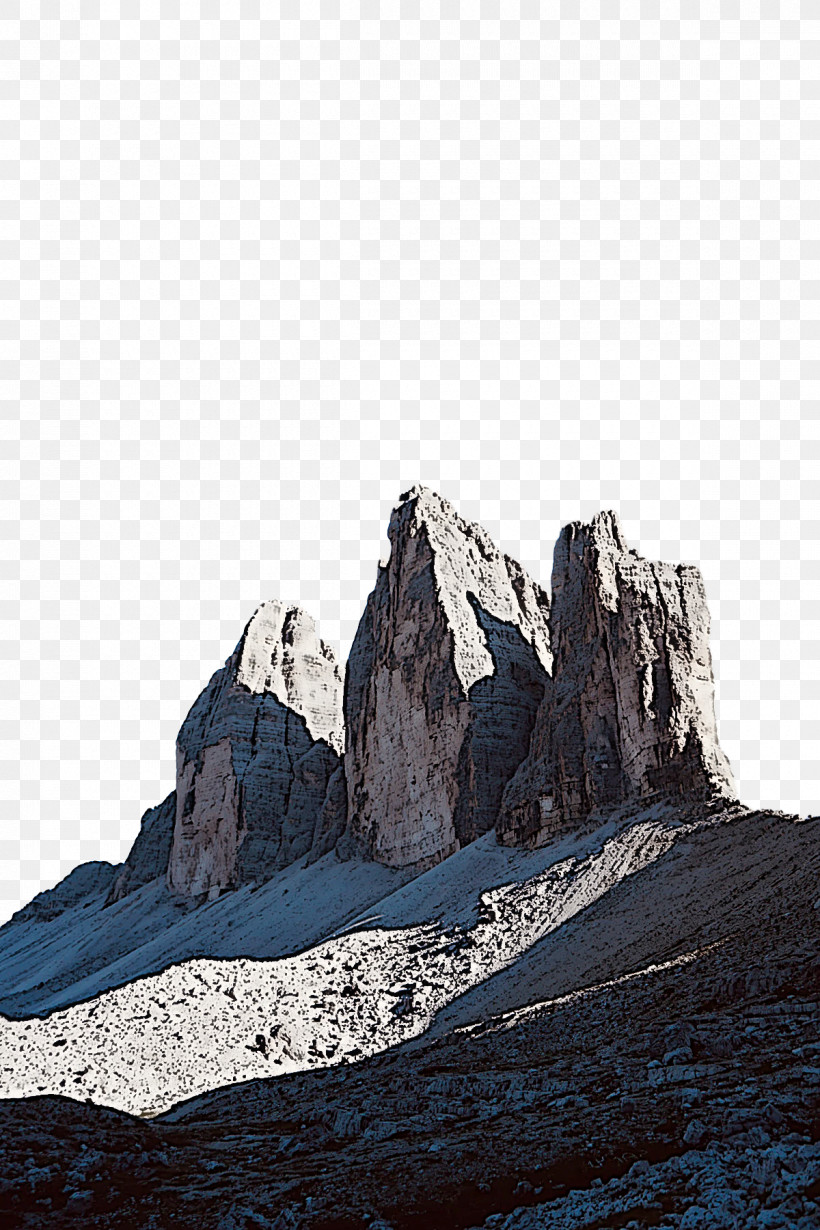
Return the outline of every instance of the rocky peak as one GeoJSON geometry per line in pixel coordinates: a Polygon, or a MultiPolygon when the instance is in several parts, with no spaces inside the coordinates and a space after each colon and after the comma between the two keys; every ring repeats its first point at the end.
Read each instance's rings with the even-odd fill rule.
{"type": "Polygon", "coordinates": [[[402,551],[401,540],[419,535],[426,539],[434,564],[435,595],[443,610],[453,637],[453,664],[465,694],[480,679],[494,672],[494,661],[476,610],[476,603],[499,619],[523,628],[545,669],[549,670],[551,657],[546,618],[549,610],[549,600],[545,592],[533,582],[518,563],[499,551],[484,528],[461,517],[450,503],[431,489],[417,485],[402,495],[391,516],[388,532],[393,554],[402,551]]]}
{"type": "Polygon", "coordinates": [[[379,572],[351,650],[345,692],[348,835],[355,848],[388,865],[424,870],[493,826],[504,785],[526,753],[532,724],[549,678],[548,598],[517,563],[499,552],[484,529],[461,518],[444,498],[422,486],[405,492],[390,519],[391,555],[379,572]]]}
{"type": "Polygon", "coordinates": [[[502,843],[532,846],[631,802],[664,793],[734,796],[730,767],[717,742],[706,597],[698,569],[647,561],[628,548],[614,512],[565,526],[553,552],[552,601],[517,562],[498,550],[484,528],[461,517],[446,499],[419,485],[403,494],[389,522],[390,555],[381,565],[352,647],[344,687],[332,650],[318,638],[312,618],[298,607],[270,600],[253,613],[234,651],[194,703],[178,735],[176,790],[148,813],[125,865],[112,871],[107,901],[113,904],[163,874],[171,890],[193,898],[265,879],[305,854],[313,861],[334,849],[414,872],[425,870],[495,826],[502,843]]]}
{"type": "Polygon", "coordinates": [[[696,567],[647,561],[627,547],[616,514],[602,511],[588,525],[577,521],[563,528],[554,552],[550,630],[554,659],[552,687],[538,714],[529,755],[507,787],[498,824],[499,837],[508,844],[538,844],[560,831],[628,801],[662,793],[689,793],[735,797],[730,767],[718,743],[714,707],[714,685],[709,644],[709,617],[702,577],[696,567]]]}
{"type": "Polygon", "coordinates": [[[341,677],[332,649],[318,637],[313,618],[300,608],[273,599],[260,605],[248,623],[233,656],[235,683],[254,694],[270,694],[303,718],[313,740],[324,740],[340,754],[343,749],[343,731],[341,677]]]}
{"type": "Polygon", "coordinates": [[[337,767],[343,739],[341,675],[331,649],[318,638],[312,618],[298,608],[272,600],[257,608],[232,655],[213,677],[188,714],[177,738],[177,775],[175,823],[168,868],[168,886],[186,895],[211,894],[253,880],[263,879],[309,850],[330,776],[337,767]]]}

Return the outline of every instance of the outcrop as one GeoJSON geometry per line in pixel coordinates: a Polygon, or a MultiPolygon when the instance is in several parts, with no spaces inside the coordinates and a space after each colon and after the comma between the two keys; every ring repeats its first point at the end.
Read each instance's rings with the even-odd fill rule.
{"type": "MultiPolygon", "coordinates": [[[[817,824],[728,806],[690,829],[691,815],[664,859],[629,877],[528,950],[527,967],[508,965],[504,992],[470,1005],[420,1038],[347,1063],[317,1032],[332,1030],[340,1008],[354,1020],[359,1002],[379,1029],[395,1034],[442,982],[416,966],[420,952],[408,943],[396,978],[371,956],[408,940],[394,923],[358,932],[369,953],[351,954],[352,931],[303,955],[312,987],[290,980],[310,1005],[297,1022],[303,1038],[284,1016],[288,994],[260,1009],[241,982],[260,973],[256,962],[197,963],[174,995],[152,993],[106,1034],[104,1001],[76,1034],[66,1013],[46,1020],[21,1023],[20,1046],[4,1064],[52,1063],[51,1095],[0,1101],[0,1203],[10,1226],[137,1230],[276,1227],[280,1230],[379,1227],[407,1230],[589,1230],[595,1227],[817,1230],[820,1220],[820,911],[814,908],[820,864],[817,824]],[[244,1053],[262,1078],[214,1089],[146,1122],[85,1099],[83,1047],[125,1051],[129,1034],[175,1029],[176,1047],[194,1068],[244,1053]],[[197,1000],[217,1017],[244,1011],[242,1042],[230,1048],[218,1024],[214,1047],[188,1016],[197,1000]]],[[[415,932],[431,958],[455,971],[476,953],[469,940],[500,926],[511,937],[536,904],[523,881],[497,920],[474,918],[467,934],[445,919],[445,933],[415,932]]],[[[168,1066],[142,1061],[135,1045],[127,1072],[163,1093],[168,1066]]],[[[422,877],[441,881],[476,852],[473,845],[422,877]]],[[[513,852],[492,847],[493,857],[532,867],[547,851],[513,852]]],[[[428,887],[423,896],[430,920],[440,909],[428,887]]],[[[343,1023],[338,1041],[351,1045],[343,1023]]]]}
{"type": "MultiPolygon", "coordinates": [[[[614,512],[564,527],[555,548],[551,600],[518,563],[498,550],[482,527],[464,520],[444,498],[421,486],[404,493],[389,522],[390,556],[380,567],[352,646],[344,683],[331,649],[319,639],[309,615],[275,600],[258,607],[233,653],[196,700],[178,734],[176,790],[143,816],[141,831],[124,865],[107,871],[109,905],[163,876],[172,892],[192,899],[265,879],[305,855],[310,864],[332,851],[416,874],[494,828],[505,845],[533,846],[621,806],[664,793],[734,798],[731,769],[717,742],[705,587],[696,567],[649,562],[627,548],[614,512]]],[[[59,909],[56,897],[36,909],[59,909]]]]}
{"type": "Polygon", "coordinates": [[[212,895],[248,882],[262,880],[309,851],[328,783],[339,762],[342,745],[342,678],[331,649],[318,638],[312,618],[298,608],[273,600],[257,608],[233,654],[212,678],[191,709],[177,738],[177,779],[174,829],[168,865],[168,887],[186,896],[212,895]]]}
{"type": "Polygon", "coordinates": [[[445,499],[420,486],[404,494],[389,524],[390,558],[381,566],[351,649],[345,687],[347,829],[341,850],[356,851],[389,866],[425,870],[493,827],[505,784],[525,756],[536,712],[549,682],[548,598],[516,562],[499,552],[481,526],[463,520],[445,499]]]}
{"type": "Polygon", "coordinates": [[[161,804],[148,810],[143,814],[140,831],[124,863],[118,868],[105,904],[112,904],[167,873],[173,837],[176,812],[176,792],[172,791],[161,804]]]}
{"type": "Polygon", "coordinates": [[[8,926],[34,922],[53,922],[74,907],[105,892],[124,865],[114,865],[100,860],[82,864],[75,868],[53,888],[44,890],[16,912],[9,921],[8,926]]]}
{"type": "Polygon", "coordinates": [[[551,685],[537,716],[529,754],[506,789],[498,821],[499,840],[510,845],[536,845],[624,803],[660,794],[735,797],[730,766],[718,743],[714,706],[714,686],[709,645],[709,616],[701,573],[694,566],[649,562],[627,547],[614,512],[601,512],[588,524],[575,522],[563,528],[554,552],[550,624],[553,670],[551,685]]]}

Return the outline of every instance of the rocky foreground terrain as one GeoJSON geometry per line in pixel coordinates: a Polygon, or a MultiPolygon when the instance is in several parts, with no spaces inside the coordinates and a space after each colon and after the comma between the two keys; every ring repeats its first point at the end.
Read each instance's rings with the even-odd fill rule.
{"type": "MultiPolygon", "coordinates": [[[[631,961],[641,946],[624,953],[625,972],[503,1013],[441,1030],[369,1059],[260,1080],[203,1095],[151,1121],[53,1096],[0,1103],[0,1189],[8,1226],[53,1225],[179,1227],[428,1228],[432,1230],[637,1227],[813,1227],[820,1224],[820,972],[817,898],[820,822],[771,817],[750,824],[750,841],[768,825],[786,836],[782,868],[761,870],[762,884],[734,893],[734,909],[681,911],[666,951],[650,962],[631,961]]],[[[639,908],[638,877],[592,907],[600,923],[615,910],[621,919],[639,908]]],[[[748,821],[710,825],[703,861],[717,837],[748,821]]]]}
{"type": "Polygon", "coordinates": [[[273,600],[253,614],[234,652],[201,692],[178,735],[176,790],[149,811],[124,864],[88,863],[22,909],[0,932],[0,1225],[307,1230],[601,1230],[612,1227],[820,1227],[820,821],[744,807],[717,738],[705,592],[695,567],[645,561],[627,546],[613,513],[565,527],[556,546],[550,595],[435,493],[417,487],[403,496],[390,521],[391,557],[381,565],[343,675],[306,613],[273,600]]]}

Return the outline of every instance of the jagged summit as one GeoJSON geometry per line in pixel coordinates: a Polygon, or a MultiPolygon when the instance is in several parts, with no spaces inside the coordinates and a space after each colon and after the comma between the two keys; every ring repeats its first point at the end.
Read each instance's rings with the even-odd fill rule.
{"type": "Polygon", "coordinates": [[[309,614],[277,599],[262,603],[249,620],[234,651],[194,703],[177,737],[177,791],[144,815],[142,830],[124,866],[113,873],[109,899],[115,902],[164,874],[172,891],[194,898],[258,881],[305,854],[313,861],[332,850],[420,872],[495,826],[504,844],[531,845],[628,801],[670,791],[734,796],[730,767],[717,741],[706,594],[697,568],[646,561],[628,547],[615,511],[565,525],[555,546],[551,598],[516,561],[498,550],[484,527],[463,518],[446,498],[418,483],[401,494],[388,523],[390,554],[380,566],[350,653],[344,685],[332,651],[319,637],[309,614]]]}
{"type": "Polygon", "coordinates": [[[337,766],[342,744],[341,675],[331,649],[318,638],[312,618],[301,609],[272,600],[259,607],[248,623],[234,653],[215,674],[190,711],[177,737],[177,774],[175,823],[168,865],[168,887],[187,896],[218,892],[251,881],[260,881],[309,850],[329,778],[337,766]]]}
{"type": "Polygon", "coordinates": [[[498,618],[520,627],[547,671],[551,666],[551,655],[546,619],[549,609],[549,598],[545,591],[531,579],[517,562],[499,550],[483,527],[460,516],[452,504],[430,488],[416,485],[402,495],[391,516],[388,531],[391,546],[402,536],[412,538],[421,533],[426,535],[434,561],[436,595],[444,607],[454,638],[454,664],[462,687],[467,693],[475,682],[493,671],[492,655],[474,609],[466,596],[470,593],[498,618]]]}
{"type": "Polygon", "coordinates": [[[213,677],[190,711],[177,739],[177,788],[160,805],[145,812],[137,839],[122,867],[116,870],[107,903],[117,902],[162,875],[172,889],[188,897],[235,887],[246,881],[267,878],[273,870],[304,854],[311,846],[328,779],[338,763],[344,741],[341,676],[332,651],[318,636],[311,616],[298,607],[273,600],[261,604],[249,620],[232,655],[213,677]]]}
{"type": "Polygon", "coordinates": [[[528,756],[506,791],[499,821],[500,838],[508,844],[536,844],[573,825],[632,799],[642,800],[657,793],[687,793],[735,798],[731,769],[717,739],[707,603],[701,574],[694,566],[647,561],[628,548],[615,512],[600,512],[590,523],[572,522],[562,530],[554,551],[550,629],[554,660],[551,696],[539,711],[528,756]]]}
{"type": "Polygon", "coordinates": [[[345,691],[348,838],[356,850],[388,865],[423,871],[494,825],[502,789],[526,752],[533,721],[549,677],[548,597],[518,565],[500,552],[482,527],[462,519],[445,499],[424,487],[413,487],[393,510],[388,531],[392,553],[379,573],[351,649],[345,691]]]}
{"type": "Polygon", "coordinates": [[[269,693],[304,718],[311,737],[316,740],[323,739],[340,754],[343,750],[344,738],[340,683],[341,677],[332,649],[318,637],[312,617],[298,606],[285,604],[277,600],[269,600],[258,607],[246,626],[234,653],[225,666],[232,665],[235,682],[256,694],[269,693]]]}

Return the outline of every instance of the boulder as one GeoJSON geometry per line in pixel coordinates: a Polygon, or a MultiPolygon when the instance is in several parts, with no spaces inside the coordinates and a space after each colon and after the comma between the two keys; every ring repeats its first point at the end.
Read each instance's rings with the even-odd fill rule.
{"type": "Polygon", "coordinates": [[[259,607],[249,622],[234,653],[213,677],[192,707],[178,735],[175,822],[168,866],[168,887],[187,896],[215,895],[221,890],[264,879],[309,851],[329,780],[339,764],[342,742],[342,680],[332,650],[318,638],[312,618],[299,608],[271,600],[259,607]]]}
{"type": "Polygon", "coordinates": [[[501,553],[480,526],[463,520],[445,499],[419,486],[403,495],[390,520],[391,555],[380,568],[350,652],[345,687],[347,830],[340,847],[394,867],[423,871],[493,827],[505,784],[527,752],[532,725],[549,679],[548,598],[516,562],[501,553]]]}
{"type": "Polygon", "coordinates": [[[529,754],[506,788],[497,827],[500,840],[507,845],[537,845],[623,804],[666,794],[735,798],[731,769],[718,743],[709,637],[710,622],[702,576],[696,567],[647,561],[626,546],[616,514],[602,511],[588,525],[576,521],[563,529],[554,550],[550,635],[554,661],[552,681],[538,714],[529,754]]]}

